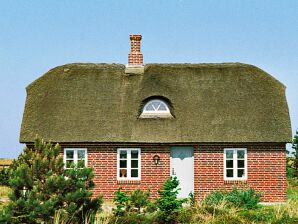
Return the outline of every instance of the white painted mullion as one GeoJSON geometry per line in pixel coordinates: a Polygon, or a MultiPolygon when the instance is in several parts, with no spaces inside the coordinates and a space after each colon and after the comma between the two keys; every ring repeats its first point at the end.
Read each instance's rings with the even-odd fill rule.
{"type": "Polygon", "coordinates": [[[138,149],[138,179],[141,179],[141,149],[138,149]]]}
{"type": "Polygon", "coordinates": [[[88,152],[87,148],[83,151],[85,151],[85,167],[89,166],[88,165],[88,157],[87,150],[88,152]]]}
{"type": "Polygon", "coordinates": [[[131,179],[131,149],[128,149],[127,152],[127,178],[130,179],[131,179]]]}
{"type": "Polygon", "coordinates": [[[244,169],[245,174],[244,178],[247,179],[248,177],[248,170],[247,166],[248,168],[247,161],[247,148],[245,151],[244,157],[244,161],[245,165],[244,167],[245,171],[244,169]]]}
{"type": "Polygon", "coordinates": [[[77,149],[74,149],[74,163],[77,167],[78,156],[77,155],[77,149]]]}
{"type": "Polygon", "coordinates": [[[233,156],[233,169],[234,177],[232,178],[237,178],[237,149],[234,149],[233,156]]]}
{"type": "Polygon", "coordinates": [[[224,179],[226,179],[227,178],[226,173],[226,149],[224,149],[224,179]]]}
{"type": "Polygon", "coordinates": [[[119,175],[120,171],[120,149],[117,149],[117,179],[121,178],[120,177],[119,175]]]}

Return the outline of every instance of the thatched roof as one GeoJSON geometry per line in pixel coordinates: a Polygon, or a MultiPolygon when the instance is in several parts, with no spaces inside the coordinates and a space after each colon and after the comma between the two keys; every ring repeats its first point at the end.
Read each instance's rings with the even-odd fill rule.
{"type": "Polygon", "coordinates": [[[8,166],[12,164],[13,160],[11,159],[0,159],[0,167],[3,166],[8,166]]]}
{"type": "Polygon", "coordinates": [[[222,64],[146,64],[144,74],[125,75],[125,66],[120,64],[69,64],[54,68],[35,81],[27,87],[27,96],[20,137],[21,142],[32,142],[37,135],[45,139],[55,142],[73,142],[77,143],[86,142],[157,143],[222,142],[289,142],[291,138],[291,132],[289,114],[285,94],[285,86],[271,76],[255,66],[237,63],[224,63],[222,64]],[[170,102],[174,118],[162,119],[145,119],[139,118],[141,106],[145,99],[153,96],[159,96],[167,98],[170,102]]]}

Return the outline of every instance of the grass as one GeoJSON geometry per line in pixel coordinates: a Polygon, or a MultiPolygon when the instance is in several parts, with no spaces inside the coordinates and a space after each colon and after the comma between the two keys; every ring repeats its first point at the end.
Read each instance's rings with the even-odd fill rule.
{"type": "Polygon", "coordinates": [[[193,214],[191,219],[186,223],[200,223],[207,224],[227,223],[231,224],[235,223],[258,223],[265,224],[269,223],[276,224],[291,224],[298,223],[298,179],[288,179],[288,185],[287,190],[288,200],[287,202],[274,205],[266,206],[259,205],[256,209],[233,208],[227,208],[225,201],[215,206],[209,207],[201,203],[192,211],[193,214]]]}
{"type": "Polygon", "coordinates": [[[5,186],[0,186],[0,209],[1,211],[3,207],[8,201],[8,196],[11,191],[11,189],[9,187],[5,186]]]}
{"type": "Polygon", "coordinates": [[[0,186],[0,198],[7,197],[8,197],[8,195],[11,191],[9,187],[5,186],[0,186]]]}

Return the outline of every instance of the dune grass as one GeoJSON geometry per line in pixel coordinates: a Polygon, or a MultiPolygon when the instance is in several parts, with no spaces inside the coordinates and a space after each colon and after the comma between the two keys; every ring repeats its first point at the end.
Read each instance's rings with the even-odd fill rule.
{"type": "Polygon", "coordinates": [[[12,190],[8,187],[6,186],[0,186],[0,210],[2,210],[3,206],[5,206],[6,203],[8,203],[8,196],[11,191],[12,190]]]}
{"type": "Polygon", "coordinates": [[[5,186],[0,186],[0,198],[7,198],[8,196],[11,191],[11,189],[9,187],[5,186]]]}

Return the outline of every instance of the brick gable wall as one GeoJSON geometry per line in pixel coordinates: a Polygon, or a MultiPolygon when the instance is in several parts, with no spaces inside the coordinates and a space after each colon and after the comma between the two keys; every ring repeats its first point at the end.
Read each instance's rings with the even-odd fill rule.
{"type": "MultiPolygon", "coordinates": [[[[262,201],[266,202],[281,201],[286,201],[286,165],[285,144],[264,144],[262,145],[257,144],[248,146],[230,145],[206,145],[194,146],[194,165],[195,193],[200,200],[213,190],[228,190],[234,187],[240,188],[251,187],[263,193],[262,201]],[[248,177],[247,181],[224,181],[223,173],[224,159],[223,152],[225,147],[247,148],[248,177]]],[[[158,196],[157,190],[160,189],[165,180],[170,176],[170,146],[147,146],[141,147],[141,181],[117,181],[117,146],[90,146],[88,149],[88,166],[94,168],[95,196],[103,192],[105,200],[111,200],[114,196],[113,192],[120,188],[129,191],[139,188],[143,190],[150,190],[152,197],[158,196]],[[155,154],[160,155],[160,164],[156,166],[152,159],[155,154]]]]}

